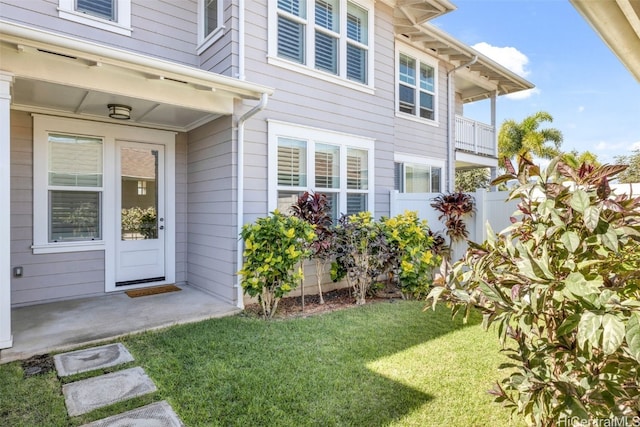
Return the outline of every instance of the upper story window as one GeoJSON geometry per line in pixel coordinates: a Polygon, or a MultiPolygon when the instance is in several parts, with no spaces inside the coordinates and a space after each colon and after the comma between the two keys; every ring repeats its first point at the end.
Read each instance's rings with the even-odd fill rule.
{"type": "Polygon", "coordinates": [[[394,166],[394,189],[402,193],[437,193],[442,191],[442,174],[444,167],[444,161],[432,159],[422,158],[418,156],[402,155],[396,155],[394,166]]]}
{"type": "Polygon", "coordinates": [[[65,19],[127,36],[131,36],[131,0],[59,0],[58,11],[59,17],[65,19]]]}
{"type": "Polygon", "coordinates": [[[215,41],[221,37],[224,31],[223,20],[223,0],[198,0],[198,43],[197,54],[201,54],[205,50],[215,41]]]}
{"type": "Polygon", "coordinates": [[[343,213],[352,214],[373,209],[373,140],[319,129],[298,126],[277,122],[269,122],[270,158],[274,158],[275,164],[270,165],[270,185],[272,189],[269,210],[277,209],[286,213],[300,195],[309,190],[326,194],[331,206],[332,217],[335,221],[343,213]]]}
{"type": "Polygon", "coordinates": [[[417,52],[411,51],[405,52],[403,48],[398,54],[397,69],[397,110],[401,113],[407,114],[417,118],[424,119],[431,121],[437,121],[437,64],[434,59],[429,58],[425,56],[421,57],[417,52]]]}
{"type": "Polygon", "coordinates": [[[270,12],[276,26],[270,38],[270,62],[277,62],[276,59],[282,59],[292,64],[298,64],[309,70],[316,70],[322,72],[315,75],[328,79],[332,77],[348,82],[354,82],[360,85],[371,85],[372,73],[372,55],[373,3],[366,0],[361,4],[347,0],[273,0],[270,12]]]}

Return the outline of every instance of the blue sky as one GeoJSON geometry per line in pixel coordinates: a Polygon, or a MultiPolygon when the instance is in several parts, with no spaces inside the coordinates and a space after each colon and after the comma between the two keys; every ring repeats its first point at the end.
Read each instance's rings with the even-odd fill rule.
{"type": "MultiPolygon", "coordinates": [[[[563,150],[592,151],[602,163],[613,163],[615,155],[632,154],[633,149],[640,149],[640,85],[583,18],[567,0],[452,0],[458,9],[430,22],[446,32],[521,75],[537,86],[534,90],[516,99],[503,96],[498,98],[497,107],[498,126],[506,119],[520,120],[538,111],[546,111],[554,117],[554,123],[547,125],[560,129],[564,135],[563,150]]],[[[490,123],[490,107],[487,101],[465,105],[465,116],[490,123]]]]}

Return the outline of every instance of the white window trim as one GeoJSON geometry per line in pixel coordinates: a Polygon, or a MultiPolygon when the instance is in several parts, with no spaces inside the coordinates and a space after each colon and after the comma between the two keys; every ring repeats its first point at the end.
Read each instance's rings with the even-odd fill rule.
{"type": "MultiPolygon", "coordinates": [[[[351,134],[273,120],[268,120],[268,211],[271,212],[277,208],[277,195],[279,187],[277,177],[278,137],[284,137],[308,141],[307,150],[307,165],[314,165],[315,144],[316,142],[340,147],[340,176],[346,175],[346,148],[366,149],[368,153],[367,157],[368,163],[368,190],[349,190],[343,186],[335,192],[339,195],[339,206],[347,207],[346,196],[348,192],[367,194],[368,211],[375,216],[375,139],[351,134]]],[[[315,183],[315,167],[308,169],[306,190],[312,189],[316,186],[308,184],[315,183]]],[[[298,190],[293,186],[292,191],[298,190]]],[[[339,216],[344,212],[338,212],[339,216]]]]}
{"type": "Polygon", "coordinates": [[[75,0],[59,0],[58,11],[58,16],[64,19],[116,33],[121,35],[130,36],[132,32],[131,23],[131,0],[116,0],[116,21],[111,21],[94,16],[89,14],[76,11],[75,6],[75,0]]]}
{"type": "Polygon", "coordinates": [[[198,25],[197,31],[198,39],[198,45],[196,51],[197,55],[201,55],[205,51],[216,41],[221,38],[224,33],[225,27],[223,24],[223,0],[218,0],[217,5],[217,19],[218,27],[208,35],[205,36],[205,16],[204,9],[206,0],[198,0],[198,15],[197,13],[198,25]]]}
{"type": "Polygon", "coordinates": [[[442,192],[444,182],[445,172],[445,160],[416,155],[409,154],[403,153],[394,153],[394,163],[398,163],[414,165],[437,167],[441,169],[440,188],[438,192],[442,192]]]}
{"type": "MultiPolygon", "coordinates": [[[[395,113],[396,117],[434,126],[439,128],[439,116],[440,112],[439,103],[439,63],[437,59],[426,53],[405,44],[401,44],[397,40],[395,54],[395,87],[394,91],[395,95],[395,113]],[[422,62],[434,68],[434,118],[433,120],[420,117],[418,114],[414,115],[406,113],[400,111],[398,85],[400,84],[399,61],[401,53],[405,54],[414,58],[419,62],[422,62]]],[[[419,87],[419,68],[416,77],[416,83],[419,87]]],[[[419,103],[419,96],[416,100],[417,106],[417,112],[419,112],[418,101],[419,103]]]]}
{"type": "MultiPolygon", "coordinates": [[[[311,42],[315,29],[314,18],[315,8],[307,8],[305,43],[306,43],[305,64],[301,64],[293,61],[278,57],[277,52],[277,25],[278,19],[277,0],[269,0],[268,15],[268,46],[267,63],[326,81],[370,94],[374,94],[375,71],[375,30],[374,26],[375,18],[375,1],[369,0],[348,1],[368,10],[368,17],[367,84],[361,83],[346,78],[346,61],[342,60],[346,55],[346,21],[341,18],[341,36],[339,40],[339,48],[341,53],[339,59],[339,75],[335,75],[325,71],[319,70],[309,65],[314,63],[315,47],[311,42]]],[[[346,0],[342,0],[340,8],[346,10],[346,0]]]]}

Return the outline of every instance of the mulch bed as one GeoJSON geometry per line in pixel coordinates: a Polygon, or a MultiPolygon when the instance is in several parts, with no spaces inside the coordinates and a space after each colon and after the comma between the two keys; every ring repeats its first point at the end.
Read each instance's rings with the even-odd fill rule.
{"type": "MultiPolygon", "coordinates": [[[[281,319],[300,317],[307,317],[313,315],[340,310],[357,306],[355,303],[355,298],[349,288],[344,288],[322,293],[325,304],[320,304],[320,300],[318,295],[305,295],[305,305],[303,311],[302,304],[302,299],[300,296],[282,298],[279,302],[274,318],[281,319]]],[[[376,296],[372,297],[367,297],[367,304],[398,299],[402,298],[399,293],[380,293],[376,296]]],[[[261,316],[261,306],[257,303],[245,305],[245,314],[252,316],[261,316]]]]}
{"type": "Polygon", "coordinates": [[[53,370],[55,368],[53,358],[47,354],[37,355],[23,361],[22,366],[24,373],[25,378],[36,375],[42,375],[53,370]]]}

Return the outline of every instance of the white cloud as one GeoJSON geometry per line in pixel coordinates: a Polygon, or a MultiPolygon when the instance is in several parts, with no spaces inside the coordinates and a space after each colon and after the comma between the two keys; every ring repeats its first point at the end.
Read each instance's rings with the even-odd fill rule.
{"type": "Polygon", "coordinates": [[[579,106],[578,108],[578,112],[581,113],[585,110],[585,107],[583,106],[579,106]]]}
{"type": "Polygon", "coordinates": [[[540,94],[540,90],[536,87],[534,88],[505,95],[505,97],[514,100],[519,100],[526,99],[534,95],[536,95],[540,94]]]}
{"type": "MultiPolygon", "coordinates": [[[[526,68],[529,62],[529,58],[515,47],[501,47],[493,46],[485,42],[481,42],[471,46],[476,50],[502,65],[506,68],[522,77],[527,77],[531,72],[526,68]]],[[[534,88],[513,93],[505,96],[510,99],[517,100],[526,99],[541,92],[538,88],[534,88]]]]}
{"type": "Polygon", "coordinates": [[[633,143],[631,146],[630,150],[640,150],[640,141],[636,141],[638,142],[633,143]]]}
{"type": "Polygon", "coordinates": [[[485,42],[481,42],[472,46],[473,48],[507,68],[513,72],[523,77],[527,77],[531,72],[525,68],[529,62],[529,60],[527,56],[514,47],[501,47],[493,46],[485,42]]]}

